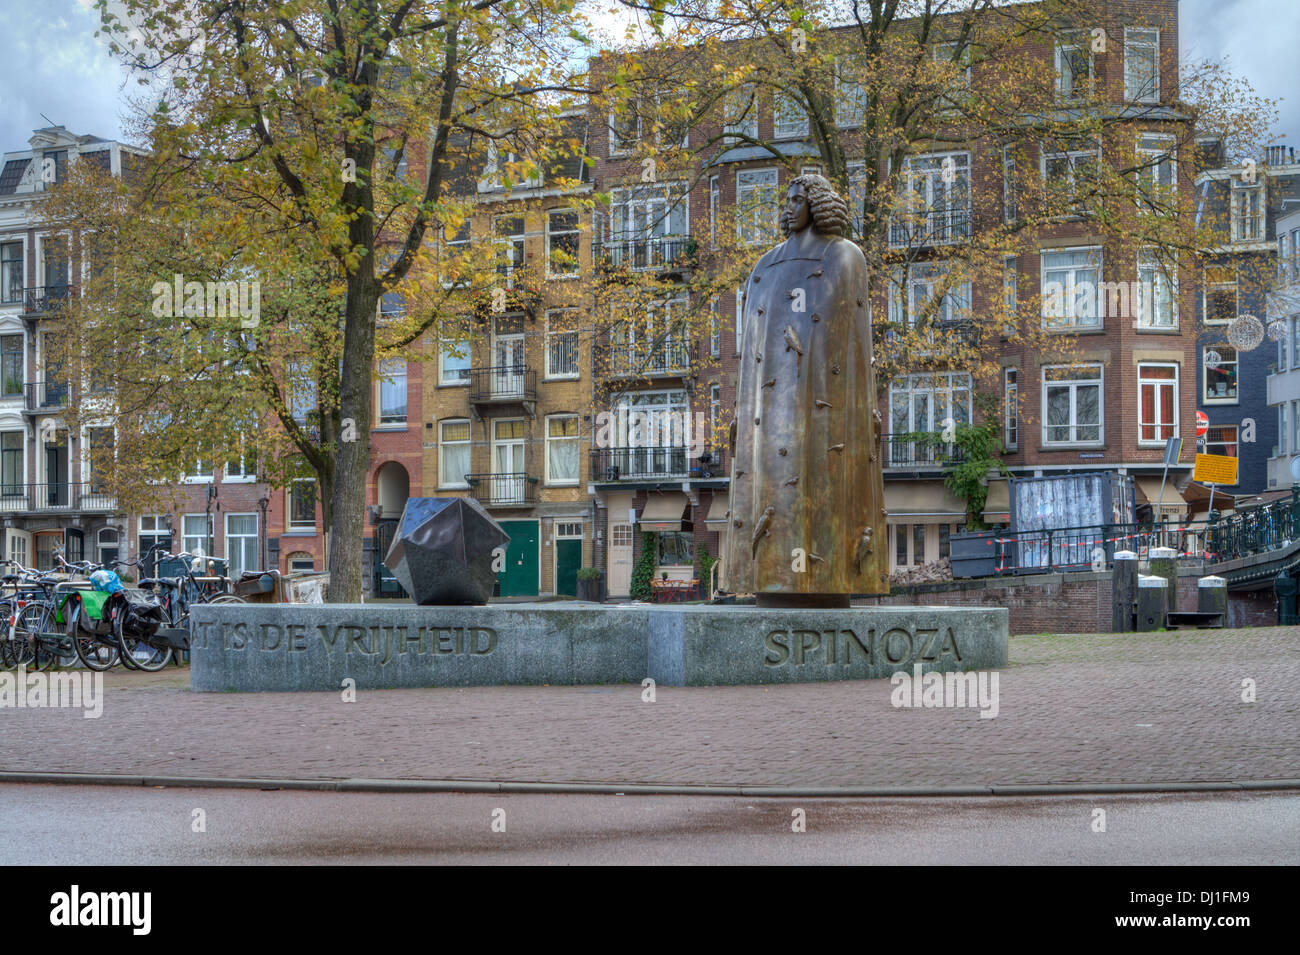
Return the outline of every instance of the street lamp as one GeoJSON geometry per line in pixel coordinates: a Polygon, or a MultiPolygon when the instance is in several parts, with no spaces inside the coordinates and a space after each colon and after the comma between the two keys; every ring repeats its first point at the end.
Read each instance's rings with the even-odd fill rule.
{"type": "Polygon", "coordinates": [[[205,514],[208,545],[207,552],[208,561],[211,561],[214,550],[214,531],[211,512],[218,494],[215,482],[207,485],[205,514]]]}
{"type": "Polygon", "coordinates": [[[258,499],[258,504],[261,514],[261,558],[262,568],[264,571],[269,569],[268,564],[266,547],[267,541],[267,513],[269,505],[269,498],[265,495],[258,499]]]}

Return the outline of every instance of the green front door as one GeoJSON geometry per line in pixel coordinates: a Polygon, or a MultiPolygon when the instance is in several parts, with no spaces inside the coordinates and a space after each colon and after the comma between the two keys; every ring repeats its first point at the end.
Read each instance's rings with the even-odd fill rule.
{"type": "Polygon", "coordinates": [[[500,583],[499,592],[501,597],[522,596],[536,596],[539,592],[539,523],[534,521],[500,521],[502,528],[511,538],[507,551],[505,567],[499,577],[500,583]]]}
{"type": "Polygon", "coordinates": [[[577,572],[581,564],[582,550],[582,539],[556,539],[556,595],[577,596],[577,572]]]}

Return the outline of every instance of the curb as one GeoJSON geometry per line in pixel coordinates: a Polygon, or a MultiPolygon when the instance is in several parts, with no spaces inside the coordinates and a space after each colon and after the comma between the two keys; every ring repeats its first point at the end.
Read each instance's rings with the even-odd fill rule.
{"type": "Polygon", "coordinates": [[[874,798],[1099,795],[1300,790],[1300,778],[1263,780],[1139,783],[1011,785],[955,787],[809,787],[580,783],[505,781],[343,778],[311,779],[240,777],[201,777],[79,773],[0,771],[0,784],[11,783],[225,789],[289,790],[362,793],[459,793],[719,796],[777,798],[874,798]]]}

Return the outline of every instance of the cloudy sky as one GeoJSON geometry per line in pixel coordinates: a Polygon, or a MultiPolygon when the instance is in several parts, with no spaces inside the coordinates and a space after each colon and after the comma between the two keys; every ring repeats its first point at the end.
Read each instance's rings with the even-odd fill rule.
{"type": "MultiPolygon", "coordinates": [[[[79,133],[91,133],[108,138],[121,137],[125,100],[135,90],[94,33],[98,22],[90,0],[6,0],[0,7],[0,35],[5,38],[6,55],[0,69],[0,152],[24,148],[32,129],[47,125],[46,118],[79,133]]],[[[1247,77],[1261,95],[1281,100],[1278,131],[1290,145],[1300,145],[1300,92],[1295,65],[1296,42],[1300,35],[1300,3],[1295,0],[1180,0],[1181,44],[1185,59],[1225,58],[1235,71],[1247,77]]]]}

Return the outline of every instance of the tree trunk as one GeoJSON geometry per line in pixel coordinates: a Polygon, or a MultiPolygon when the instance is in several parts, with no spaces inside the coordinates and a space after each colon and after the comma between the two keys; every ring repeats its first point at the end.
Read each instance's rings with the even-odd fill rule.
{"type": "Polygon", "coordinates": [[[332,603],[361,601],[364,511],[369,455],[370,425],[372,417],[372,370],[378,290],[373,274],[373,256],[368,256],[356,273],[348,278],[345,331],[339,402],[341,422],[332,487],[330,491],[330,532],[328,562],[330,581],[327,600],[332,603]],[[355,440],[341,440],[341,436],[355,432],[355,440]],[[348,429],[348,418],[354,426],[348,429]]]}

